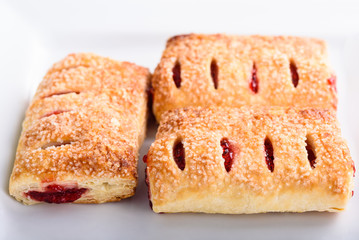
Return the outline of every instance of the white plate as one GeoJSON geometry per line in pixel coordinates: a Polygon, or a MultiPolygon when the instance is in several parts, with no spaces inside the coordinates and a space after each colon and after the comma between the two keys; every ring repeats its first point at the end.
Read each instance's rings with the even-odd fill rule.
{"type": "MultiPolygon", "coordinates": [[[[291,34],[321,37],[328,41],[331,62],[338,75],[339,105],[339,119],[342,125],[343,134],[349,143],[353,159],[357,160],[359,145],[359,115],[356,105],[359,101],[358,87],[359,55],[359,28],[358,5],[348,1],[343,5],[336,1],[328,3],[327,1],[302,1],[292,5],[285,1],[270,1],[256,1],[249,3],[220,2],[216,1],[201,1],[194,3],[186,0],[177,2],[159,1],[152,3],[143,1],[129,2],[107,1],[104,5],[97,2],[80,1],[76,2],[70,1],[17,1],[0,4],[0,76],[1,82],[0,107],[1,111],[0,120],[1,131],[0,138],[0,239],[7,239],[199,239],[239,238],[258,239],[359,239],[359,209],[358,194],[351,199],[344,213],[327,213],[231,215],[189,214],[154,214],[148,206],[147,190],[144,184],[144,165],[140,159],[139,168],[139,183],[135,197],[116,203],[93,205],[81,205],[69,204],[57,205],[43,204],[32,206],[25,206],[15,201],[8,193],[8,179],[11,171],[17,143],[25,110],[37,85],[49,67],[70,52],[91,52],[121,60],[131,61],[149,67],[152,71],[158,62],[167,38],[174,34],[189,32],[224,32],[242,34],[254,33],[267,34],[291,34]]],[[[141,160],[155,136],[156,126],[152,121],[147,133],[148,136],[141,150],[141,160]]]]}

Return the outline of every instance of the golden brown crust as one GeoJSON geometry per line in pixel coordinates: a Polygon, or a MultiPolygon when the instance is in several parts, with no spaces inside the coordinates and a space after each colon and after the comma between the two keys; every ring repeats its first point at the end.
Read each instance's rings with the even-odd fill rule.
{"type": "Polygon", "coordinates": [[[153,110],[159,122],[161,114],[168,110],[178,108],[190,106],[214,106],[237,107],[251,105],[309,107],[331,109],[336,109],[337,101],[335,86],[329,84],[328,80],[333,76],[333,72],[329,66],[327,58],[326,45],[324,41],[318,39],[297,37],[269,36],[232,36],[220,34],[212,35],[189,34],[176,36],[168,40],[166,48],[163,53],[162,58],[153,75],[152,83],[154,90],[154,97],[153,110]],[[257,74],[259,85],[258,93],[253,93],[249,86],[251,78],[251,74],[254,62],[257,69],[257,74]],[[210,67],[212,59],[218,64],[218,88],[215,89],[211,77],[210,67]],[[173,80],[173,74],[172,69],[177,61],[181,67],[181,85],[178,89],[173,80]],[[290,61],[295,63],[299,77],[299,84],[295,88],[291,80],[290,61]]]}
{"type": "Polygon", "coordinates": [[[151,199],[154,212],[197,212],[220,213],[251,213],[281,211],[301,212],[306,211],[338,211],[343,209],[353,190],[353,163],[347,146],[341,135],[334,112],[327,110],[284,108],[249,107],[237,108],[188,108],[172,110],[164,114],[155,141],[151,146],[147,158],[147,167],[151,199]],[[222,138],[227,138],[235,150],[234,162],[230,171],[226,172],[220,142],[222,138]],[[181,172],[173,158],[173,145],[178,140],[182,141],[185,154],[185,168],[181,172]],[[274,151],[274,172],[270,171],[265,160],[264,141],[267,136],[272,143],[274,151]],[[310,166],[306,149],[306,139],[310,140],[317,158],[314,169],[310,166]]]}
{"type": "Polygon", "coordinates": [[[150,77],[149,70],[126,62],[119,62],[91,54],[81,54],[71,54],[58,63],[54,64],[42,81],[27,111],[18,147],[13,171],[10,181],[10,193],[19,200],[31,205],[36,202],[24,196],[24,192],[31,190],[43,191],[44,184],[56,183],[61,185],[69,182],[81,188],[91,189],[75,202],[79,203],[112,201],[133,195],[137,181],[137,162],[139,148],[144,138],[147,113],[147,98],[146,91],[150,77]]]}

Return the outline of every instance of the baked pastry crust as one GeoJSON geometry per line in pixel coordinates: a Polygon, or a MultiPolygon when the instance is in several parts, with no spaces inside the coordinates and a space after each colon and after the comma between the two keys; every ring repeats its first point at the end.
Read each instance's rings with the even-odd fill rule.
{"type": "Polygon", "coordinates": [[[337,103],[337,97],[335,83],[336,78],[328,63],[326,45],[324,41],[312,38],[281,36],[233,36],[221,34],[212,35],[191,34],[172,37],[168,40],[166,48],[163,53],[162,58],[153,75],[152,83],[154,96],[153,111],[158,121],[160,121],[162,112],[172,109],[193,106],[200,106],[204,107],[213,106],[236,107],[253,105],[295,107],[301,108],[305,107],[329,109],[336,109],[337,103]],[[181,81],[180,86],[176,87],[173,76],[176,63],[180,65],[179,69],[181,81]],[[254,67],[256,71],[258,93],[253,92],[250,86],[254,67]],[[211,65],[214,60],[217,69],[215,74],[217,79],[216,87],[211,76],[211,65]],[[292,63],[299,79],[295,87],[292,81],[291,67],[292,63]]]}
{"type": "Polygon", "coordinates": [[[194,212],[235,214],[240,213],[285,212],[325,211],[335,212],[343,210],[347,201],[352,195],[354,166],[347,146],[341,135],[334,111],[326,110],[265,107],[258,108],[244,107],[239,109],[231,108],[197,108],[172,109],[164,114],[155,141],[151,146],[147,156],[147,180],[149,187],[149,195],[155,212],[194,212]],[[224,165],[223,150],[220,143],[223,138],[228,139],[235,154],[231,169],[228,173],[224,165]],[[178,167],[173,156],[174,144],[180,142],[184,145],[185,166],[183,170],[178,167]],[[267,137],[273,145],[274,169],[272,173],[265,161],[264,141],[267,137]],[[315,164],[311,168],[306,147],[306,140],[310,142],[316,157],[315,164]]]}
{"type": "Polygon", "coordinates": [[[88,53],[69,54],[64,60],[53,65],[40,84],[34,97],[26,113],[16,155],[14,166],[9,185],[10,194],[20,201],[26,204],[40,203],[27,195],[30,191],[43,192],[49,186],[55,184],[66,189],[83,189],[87,190],[74,203],[99,203],[119,200],[133,195],[137,184],[137,164],[139,148],[144,138],[147,115],[147,90],[150,78],[149,70],[128,62],[120,62],[88,53]]]}

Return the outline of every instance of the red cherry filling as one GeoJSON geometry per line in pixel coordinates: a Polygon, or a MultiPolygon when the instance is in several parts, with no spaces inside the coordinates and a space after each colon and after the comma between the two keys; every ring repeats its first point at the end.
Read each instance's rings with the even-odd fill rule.
{"type": "Polygon", "coordinates": [[[144,155],[143,158],[143,162],[146,163],[147,163],[147,155],[144,155]]]}
{"type": "Polygon", "coordinates": [[[212,60],[210,68],[211,70],[211,75],[215,90],[216,89],[218,88],[218,66],[216,61],[214,60],[212,60]]]}
{"type": "Polygon", "coordinates": [[[272,144],[269,138],[266,138],[264,144],[264,146],[265,158],[268,169],[272,172],[274,171],[274,153],[272,144]]]}
{"type": "Polygon", "coordinates": [[[173,157],[179,169],[184,170],[185,166],[185,155],[184,148],[182,142],[176,142],[173,148],[173,157]]]}
{"type": "Polygon", "coordinates": [[[177,61],[175,65],[172,70],[173,75],[173,79],[175,84],[177,88],[180,88],[181,84],[181,67],[178,61],[177,61]]]}
{"type": "Polygon", "coordinates": [[[66,112],[68,112],[68,110],[55,110],[55,111],[48,113],[40,117],[41,118],[43,118],[48,117],[52,115],[56,115],[66,112]]]}
{"type": "Polygon", "coordinates": [[[313,147],[309,140],[308,141],[308,137],[306,141],[306,146],[307,156],[309,161],[312,168],[315,168],[316,158],[315,151],[314,153],[313,147]]]}
{"type": "Polygon", "coordinates": [[[290,63],[290,67],[292,82],[295,88],[297,87],[299,80],[299,76],[297,70],[296,64],[295,63],[291,61],[290,63]]]}
{"type": "Polygon", "coordinates": [[[330,86],[334,91],[335,92],[337,92],[336,84],[336,80],[337,80],[335,75],[332,75],[327,81],[330,86]]]}
{"type": "Polygon", "coordinates": [[[254,62],[251,75],[250,88],[254,93],[257,93],[258,91],[259,86],[258,85],[257,71],[255,63],[254,62]]]}
{"type": "Polygon", "coordinates": [[[231,169],[233,162],[234,157],[234,153],[231,146],[230,141],[229,143],[228,139],[224,138],[225,139],[222,139],[220,143],[223,150],[222,156],[225,161],[224,160],[224,165],[227,172],[229,172],[231,169]]]}
{"type": "Polygon", "coordinates": [[[25,193],[26,196],[29,197],[34,200],[42,202],[53,203],[59,204],[60,203],[66,203],[73,202],[80,198],[87,190],[86,188],[66,188],[62,186],[56,184],[52,184],[52,185],[47,186],[43,192],[35,191],[30,191],[25,193]]]}

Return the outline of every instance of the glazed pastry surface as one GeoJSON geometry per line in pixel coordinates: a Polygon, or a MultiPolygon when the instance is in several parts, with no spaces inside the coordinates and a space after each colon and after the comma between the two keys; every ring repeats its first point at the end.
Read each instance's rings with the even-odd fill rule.
{"type": "Polygon", "coordinates": [[[167,110],[191,106],[203,106],[237,107],[254,105],[265,106],[304,107],[330,109],[335,110],[337,105],[336,78],[328,63],[326,45],[324,41],[314,38],[274,36],[233,36],[221,34],[212,35],[192,34],[172,37],[168,40],[166,48],[163,53],[161,60],[154,73],[152,84],[154,96],[153,110],[157,120],[161,121],[161,115],[167,110]]]}

